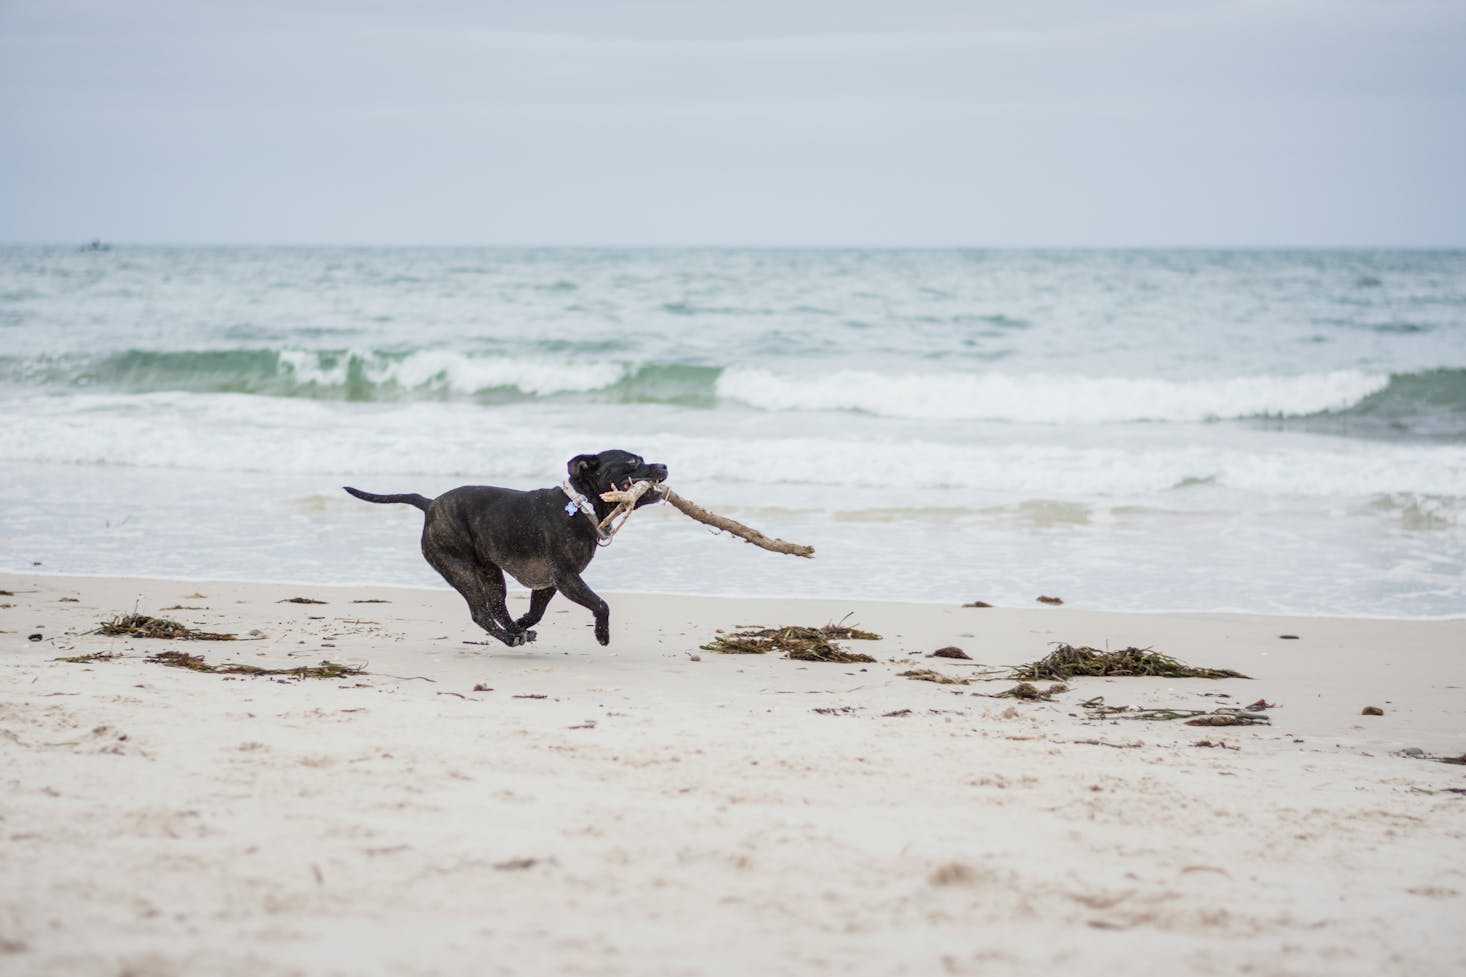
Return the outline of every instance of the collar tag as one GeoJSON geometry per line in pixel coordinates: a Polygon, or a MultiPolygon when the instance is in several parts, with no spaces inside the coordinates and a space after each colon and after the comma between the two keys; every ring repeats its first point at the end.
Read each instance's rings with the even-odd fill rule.
{"type": "Polygon", "coordinates": [[[596,520],[594,508],[586,497],[574,489],[567,479],[561,486],[562,490],[569,499],[565,507],[566,514],[573,517],[578,512],[582,513],[595,522],[596,520]]]}

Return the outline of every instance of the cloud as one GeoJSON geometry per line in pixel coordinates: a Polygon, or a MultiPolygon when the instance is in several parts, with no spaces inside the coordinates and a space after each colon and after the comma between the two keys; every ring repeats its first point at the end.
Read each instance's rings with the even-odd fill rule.
{"type": "Polygon", "coordinates": [[[1441,240],[1464,193],[1447,173],[1466,162],[1458,120],[1466,114],[1466,8],[1432,0],[1129,0],[1125,2],[796,2],[711,5],[665,2],[376,2],[12,0],[0,12],[0,118],[22,148],[0,163],[0,200],[27,235],[75,234],[83,220],[106,214],[141,237],[274,239],[555,240],[1087,243],[1441,240]],[[1330,208],[1351,199],[1344,224],[1330,208]]]}
{"type": "Polygon", "coordinates": [[[380,101],[490,105],[568,101],[756,102],[766,99],[886,98],[976,100],[1031,94],[1041,97],[1184,93],[1236,98],[1256,94],[1438,93],[1466,78],[1460,54],[1466,21],[1455,5],[1407,0],[1397,3],[1214,2],[946,4],[812,3],[715,6],[679,3],[396,4],[258,3],[248,5],[147,2],[124,4],[66,1],[15,5],[4,45],[10,83],[60,99],[153,97],[166,103],[190,96],[248,104],[347,104],[380,101]]]}

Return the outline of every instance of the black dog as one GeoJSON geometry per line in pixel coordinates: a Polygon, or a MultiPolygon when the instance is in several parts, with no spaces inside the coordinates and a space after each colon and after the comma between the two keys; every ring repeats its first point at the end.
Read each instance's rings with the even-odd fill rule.
{"type": "MultiPolygon", "coordinates": [[[[597,527],[615,506],[602,500],[600,494],[642,480],[664,482],[669,470],[623,450],[577,455],[567,463],[568,478],[564,487],[525,491],[489,486],[462,486],[431,500],[417,494],[376,495],[345,486],[346,493],[373,503],[409,503],[426,512],[421,544],[424,557],[467,601],[474,621],[505,645],[518,646],[537,637],[529,628],[540,621],[556,591],[594,613],[596,638],[602,646],[609,643],[609,607],[580,577],[605,535],[597,527]],[[504,571],[532,590],[529,611],[516,622],[507,611],[504,571]]],[[[660,500],[654,488],[640,498],[637,507],[660,500]]]]}

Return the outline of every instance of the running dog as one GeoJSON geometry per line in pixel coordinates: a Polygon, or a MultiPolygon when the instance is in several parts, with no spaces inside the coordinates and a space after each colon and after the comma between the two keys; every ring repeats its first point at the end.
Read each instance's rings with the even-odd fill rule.
{"type": "MultiPolygon", "coordinates": [[[[409,503],[426,513],[420,547],[425,558],[466,601],[474,621],[492,636],[512,648],[536,639],[534,630],[557,591],[594,614],[596,640],[603,646],[609,644],[609,607],[580,577],[606,536],[599,525],[614,507],[601,499],[601,494],[644,480],[659,484],[667,478],[668,468],[622,450],[577,455],[567,463],[568,478],[561,487],[526,491],[490,486],[462,486],[430,500],[416,493],[379,495],[344,486],[346,493],[372,503],[409,503]],[[529,611],[517,620],[511,618],[506,606],[505,572],[532,591],[529,611]]],[[[636,507],[660,501],[655,487],[640,498],[636,507]]]]}

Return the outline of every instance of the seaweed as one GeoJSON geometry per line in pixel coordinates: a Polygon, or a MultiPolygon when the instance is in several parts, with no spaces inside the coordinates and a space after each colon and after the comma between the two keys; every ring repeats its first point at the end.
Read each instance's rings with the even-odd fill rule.
{"type": "Polygon", "coordinates": [[[1078,647],[1058,642],[1054,651],[1044,658],[1015,668],[1010,677],[1017,680],[1061,680],[1077,676],[1147,676],[1177,678],[1251,678],[1231,670],[1197,668],[1186,665],[1175,659],[1147,648],[1128,647],[1117,651],[1100,651],[1091,647],[1078,647]]]}
{"type": "Polygon", "coordinates": [[[1029,682],[1022,682],[1017,685],[992,697],[999,698],[1011,698],[1029,701],[1050,701],[1055,695],[1068,691],[1068,686],[1061,684],[1053,684],[1046,690],[1042,690],[1029,682]]]}
{"type": "Polygon", "coordinates": [[[1220,711],[1186,720],[1185,726],[1237,726],[1270,724],[1270,718],[1264,715],[1257,715],[1238,712],[1224,712],[1220,711]]]}
{"type": "Polygon", "coordinates": [[[317,666],[299,666],[280,668],[268,668],[236,663],[210,665],[200,657],[181,652],[165,651],[147,658],[146,662],[196,671],[219,674],[233,674],[255,676],[284,676],[300,678],[314,678],[331,679],[364,674],[364,669],[323,660],[317,666]]]}
{"type": "Polygon", "coordinates": [[[1245,726],[1270,724],[1270,717],[1263,712],[1252,707],[1239,708],[1223,707],[1211,711],[1168,707],[1149,708],[1106,705],[1102,696],[1079,703],[1092,719],[1106,718],[1145,721],[1163,721],[1186,720],[1185,724],[1193,726],[1245,726]]]}
{"type": "Polygon", "coordinates": [[[305,597],[298,596],[277,601],[277,603],[286,603],[316,605],[322,605],[327,603],[326,601],[305,597]]]}
{"type": "Polygon", "coordinates": [[[236,635],[232,634],[205,632],[193,629],[174,621],[135,613],[124,616],[116,616],[100,625],[94,632],[109,636],[124,636],[165,639],[204,640],[236,640],[236,635]]]}
{"type": "Polygon", "coordinates": [[[962,685],[971,684],[969,679],[948,675],[929,669],[914,669],[899,673],[900,677],[906,677],[916,680],[927,681],[939,684],[962,685]]]}
{"type": "Polygon", "coordinates": [[[852,616],[853,612],[849,613],[837,623],[826,624],[821,630],[828,638],[842,640],[882,640],[882,635],[858,629],[851,626],[847,626],[845,622],[852,616]]]}
{"type": "Polygon", "coordinates": [[[877,659],[866,654],[847,651],[831,643],[812,643],[795,648],[791,648],[786,656],[791,660],[843,663],[874,663],[877,659]]]}
{"type": "Polygon", "coordinates": [[[1466,765],[1466,753],[1456,756],[1452,756],[1428,754],[1423,749],[1412,747],[1395,753],[1399,756],[1427,760],[1441,763],[1457,765],[1466,765]]]}
{"type": "Polygon", "coordinates": [[[834,642],[838,640],[880,640],[880,635],[846,626],[842,624],[828,624],[821,628],[790,626],[779,628],[757,628],[719,634],[700,649],[725,654],[764,654],[770,652],[784,652],[788,658],[796,660],[844,663],[872,663],[876,660],[868,655],[847,651],[834,642]]]}
{"type": "Polygon", "coordinates": [[[52,660],[59,662],[74,663],[89,663],[112,660],[120,656],[114,653],[108,652],[96,652],[78,656],[60,657],[52,660]]]}

